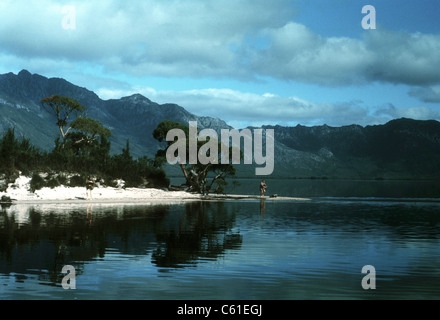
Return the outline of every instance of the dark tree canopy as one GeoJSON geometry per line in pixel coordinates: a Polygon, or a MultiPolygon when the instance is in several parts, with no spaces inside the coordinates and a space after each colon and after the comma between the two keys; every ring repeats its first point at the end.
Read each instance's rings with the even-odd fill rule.
{"type": "MultiPolygon", "coordinates": [[[[195,164],[189,164],[186,158],[185,164],[179,163],[181,169],[186,181],[186,185],[193,191],[198,192],[203,194],[211,192],[215,192],[219,193],[224,191],[224,187],[227,183],[226,178],[235,175],[236,171],[235,167],[231,164],[221,164],[220,161],[221,155],[220,152],[217,156],[219,160],[215,163],[211,163],[203,164],[199,162],[195,164]]],[[[189,127],[173,121],[166,120],[161,122],[153,132],[153,137],[160,142],[163,142],[166,138],[168,131],[175,129],[181,129],[185,133],[187,141],[186,140],[187,157],[189,154],[189,127]]],[[[166,157],[167,149],[175,143],[178,143],[175,141],[167,141],[165,148],[157,151],[155,159],[156,165],[161,165],[166,162],[166,157]]],[[[198,141],[197,144],[197,153],[205,143],[198,141]]],[[[217,150],[221,150],[220,146],[217,150]]]]}
{"type": "Polygon", "coordinates": [[[138,159],[133,158],[130,153],[129,140],[121,154],[110,155],[111,145],[109,139],[111,135],[111,131],[103,126],[100,122],[94,119],[82,116],[86,109],[72,98],[55,95],[41,100],[42,105],[57,118],[56,122],[61,134],[57,136],[53,150],[49,152],[43,152],[33,147],[29,140],[24,138],[17,139],[13,127],[4,133],[0,133],[0,189],[7,187],[10,178],[14,182],[20,171],[26,175],[32,175],[34,184],[33,190],[45,186],[54,187],[60,184],[68,183],[72,186],[84,185],[88,176],[94,176],[104,185],[115,185],[116,181],[120,179],[125,180],[125,187],[169,187],[169,181],[164,170],[154,165],[154,161],[145,156],[138,159]],[[41,183],[40,172],[44,172],[47,180],[41,183]],[[72,177],[67,182],[67,176],[72,177]]]}
{"type": "Polygon", "coordinates": [[[52,95],[54,96],[43,98],[41,101],[42,106],[49,112],[55,115],[57,119],[56,123],[60,131],[61,136],[64,142],[66,139],[66,137],[71,128],[68,121],[71,116],[77,116],[83,113],[85,109],[79,102],[71,98],[58,95],[52,95]]]}

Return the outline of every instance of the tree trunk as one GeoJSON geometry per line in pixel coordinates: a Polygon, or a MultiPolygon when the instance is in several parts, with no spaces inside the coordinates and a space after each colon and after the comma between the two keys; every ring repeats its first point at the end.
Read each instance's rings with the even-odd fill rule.
{"type": "Polygon", "coordinates": [[[190,182],[191,182],[187,172],[183,164],[180,164],[181,169],[185,177],[187,183],[189,186],[190,182]]]}

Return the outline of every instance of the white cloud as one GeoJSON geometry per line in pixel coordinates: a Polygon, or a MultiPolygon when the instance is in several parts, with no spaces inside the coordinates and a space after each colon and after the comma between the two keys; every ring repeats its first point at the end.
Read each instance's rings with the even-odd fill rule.
{"type": "Polygon", "coordinates": [[[376,81],[414,85],[420,85],[440,83],[440,54],[440,35],[433,35],[417,33],[412,34],[401,32],[395,32],[379,29],[366,33],[363,39],[357,39],[342,37],[323,37],[316,34],[303,25],[291,22],[280,28],[267,29],[263,32],[270,45],[263,50],[256,51],[253,57],[253,66],[258,73],[272,77],[331,86],[365,84],[376,81]]]}
{"type": "Polygon", "coordinates": [[[358,74],[369,60],[362,42],[347,38],[324,38],[312,32],[303,25],[291,22],[281,28],[264,30],[264,35],[268,39],[269,47],[256,53],[253,58],[253,67],[257,72],[270,77],[329,85],[353,84],[359,76],[358,74]]]}
{"type": "Polygon", "coordinates": [[[61,23],[65,17],[64,4],[50,0],[30,1],[3,0],[0,12],[0,37],[2,41],[1,52],[25,59],[48,59],[54,61],[64,60],[72,63],[85,62],[101,65],[105,70],[141,76],[190,77],[224,77],[249,80],[261,76],[331,86],[340,86],[362,84],[377,81],[415,85],[434,85],[440,83],[440,35],[398,32],[379,29],[367,32],[363,39],[340,37],[325,37],[315,33],[302,24],[291,22],[295,13],[294,2],[287,0],[268,1],[264,0],[240,0],[228,1],[206,0],[180,1],[132,1],[128,4],[117,1],[72,1],[64,3],[75,8],[76,30],[64,30],[61,23]]]}
{"type": "Polygon", "coordinates": [[[389,116],[393,119],[398,118],[409,118],[417,120],[429,120],[433,119],[436,120],[440,120],[440,112],[433,110],[430,108],[425,106],[406,108],[396,108],[393,104],[388,104],[387,106],[380,109],[376,111],[376,115],[380,116],[381,115],[389,116]]]}
{"type": "Polygon", "coordinates": [[[378,123],[403,115],[438,118],[438,114],[425,106],[402,109],[379,108],[380,112],[372,111],[360,102],[335,95],[340,102],[328,101],[315,102],[303,100],[295,96],[281,96],[273,92],[255,93],[219,88],[179,91],[173,87],[168,91],[136,86],[134,82],[142,77],[196,78],[208,81],[212,79],[229,79],[245,81],[279,79],[287,83],[310,83],[322,86],[343,88],[380,82],[413,86],[408,95],[423,101],[438,103],[440,99],[440,35],[390,31],[379,28],[364,33],[363,38],[327,37],[316,33],[303,24],[292,22],[295,14],[295,0],[233,0],[229,1],[207,0],[178,1],[168,0],[149,0],[124,2],[113,0],[104,1],[2,0],[0,4],[0,68],[15,65],[46,76],[62,76],[68,80],[96,91],[101,98],[108,99],[140,93],[159,103],[174,102],[199,115],[211,115],[236,123],[289,123],[337,125],[351,123],[365,124],[378,123]],[[62,26],[64,5],[74,5],[76,21],[74,30],[65,30],[62,26]],[[111,74],[115,79],[103,79],[111,74]]]}
{"type": "Polygon", "coordinates": [[[158,91],[152,88],[135,87],[129,90],[98,90],[99,95],[105,99],[127,96],[136,93],[140,93],[153,101],[160,103],[177,103],[196,115],[210,116],[220,118],[232,126],[238,128],[249,126],[273,125],[277,124],[293,126],[299,124],[311,126],[325,124],[332,126],[340,126],[350,124],[368,125],[375,124],[382,124],[394,118],[406,117],[423,120],[428,119],[440,119],[439,113],[427,107],[399,108],[389,105],[372,110],[364,105],[362,101],[352,101],[336,103],[330,102],[322,102],[318,103],[304,100],[294,96],[287,97],[269,93],[259,94],[226,89],[206,89],[182,91],[158,91]]]}
{"type": "Polygon", "coordinates": [[[373,64],[366,70],[367,79],[374,81],[381,81],[399,84],[401,83],[411,85],[431,85],[440,83],[440,54],[440,35],[414,33],[394,32],[383,30],[378,30],[378,32],[369,33],[365,41],[369,52],[374,57],[373,64]]]}
{"type": "Polygon", "coordinates": [[[213,0],[173,1],[132,1],[128,4],[117,1],[73,1],[69,3],[75,10],[75,30],[66,30],[61,26],[65,15],[62,4],[48,0],[39,1],[5,1],[0,12],[0,37],[2,41],[1,51],[27,58],[36,58],[67,59],[73,61],[85,61],[102,64],[108,70],[129,72],[136,75],[177,76],[225,76],[240,75],[237,65],[238,58],[232,47],[240,45],[247,34],[266,26],[277,26],[280,20],[288,19],[293,9],[288,0],[279,0],[269,4],[264,0],[237,0],[229,2],[213,0]]]}
{"type": "MultiPolygon", "coordinates": [[[[127,88],[128,89],[119,89],[107,87],[102,87],[95,92],[101,99],[105,100],[114,99],[118,99],[136,94],[141,94],[148,98],[154,99],[160,97],[160,93],[152,88],[139,87],[135,87],[131,89],[127,88]]],[[[171,101],[166,101],[169,102],[171,101]]]]}
{"type": "Polygon", "coordinates": [[[424,102],[431,103],[440,103],[440,85],[436,85],[438,86],[426,87],[422,87],[412,88],[409,93],[409,95],[417,98],[424,102]]]}

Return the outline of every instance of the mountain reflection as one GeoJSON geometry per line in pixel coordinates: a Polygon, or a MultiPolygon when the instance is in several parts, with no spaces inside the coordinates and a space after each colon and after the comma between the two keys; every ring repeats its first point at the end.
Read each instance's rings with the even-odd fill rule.
{"type": "Polygon", "coordinates": [[[216,259],[230,249],[239,248],[242,240],[241,235],[231,232],[235,222],[235,214],[227,210],[223,203],[212,202],[194,202],[183,205],[117,206],[106,207],[87,205],[68,208],[36,206],[22,206],[16,205],[2,208],[0,212],[0,274],[14,274],[17,281],[24,281],[29,274],[38,274],[39,280],[48,285],[59,285],[63,277],[61,270],[64,265],[73,265],[78,275],[84,272],[84,262],[95,260],[105,260],[107,251],[116,252],[122,255],[151,255],[151,263],[160,268],[177,268],[196,264],[203,259],[216,259]]]}

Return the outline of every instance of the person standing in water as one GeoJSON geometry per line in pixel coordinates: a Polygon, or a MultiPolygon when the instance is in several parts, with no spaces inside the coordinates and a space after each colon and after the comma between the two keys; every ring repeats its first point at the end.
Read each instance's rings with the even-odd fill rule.
{"type": "Polygon", "coordinates": [[[263,179],[260,184],[260,196],[263,197],[266,191],[267,186],[265,182],[265,179],[263,179]]]}
{"type": "Polygon", "coordinates": [[[92,199],[92,191],[94,187],[94,182],[92,178],[90,177],[89,177],[86,184],[86,199],[88,199],[89,198],[89,194],[90,194],[90,199],[92,199]]]}

